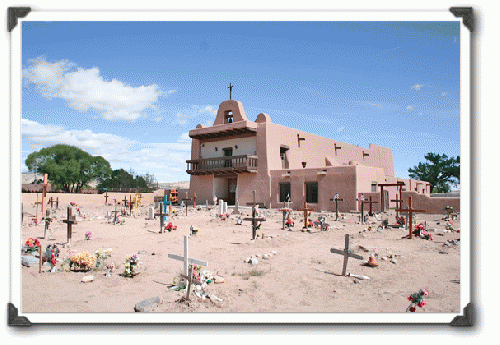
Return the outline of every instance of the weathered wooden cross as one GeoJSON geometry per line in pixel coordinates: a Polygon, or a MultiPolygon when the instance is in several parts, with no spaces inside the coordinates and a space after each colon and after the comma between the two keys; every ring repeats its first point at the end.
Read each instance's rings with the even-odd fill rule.
{"type": "Polygon", "coordinates": [[[283,214],[282,229],[283,230],[285,229],[285,225],[287,213],[289,216],[289,212],[287,208],[286,209],[286,204],[287,203],[283,202],[283,211],[282,209],[283,214]]]}
{"type": "Polygon", "coordinates": [[[48,182],[48,173],[47,175],[45,172],[42,187],[43,185],[42,196],[42,218],[45,214],[46,208],[45,198],[46,198],[48,182]]]}
{"type": "Polygon", "coordinates": [[[188,201],[192,200],[190,199],[192,198],[188,198],[188,194],[186,191],[186,198],[185,198],[181,200],[186,202],[185,207],[186,205],[186,217],[188,214],[188,201]]]}
{"type": "Polygon", "coordinates": [[[56,201],[55,199],[54,201],[53,197],[51,197],[48,202],[47,204],[51,203],[49,204],[52,206],[50,206],[52,210],[53,208],[53,203],[56,202],[56,210],[58,207],[58,196],[56,201]]]}
{"type": "Polygon", "coordinates": [[[338,220],[338,204],[339,200],[341,202],[344,200],[338,197],[338,193],[337,192],[335,196],[332,200],[331,198],[330,201],[335,201],[335,208],[336,216],[336,220],[338,220]]]}
{"type": "Polygon", "coordinates": [[[123,208],[124,206],[126,209],[127,205],[127,199],[125,194],[123,201],[122,199],[123,204],[123,208]]]}
{"type": "Polygon", "coordinates": [[[194,193],[193,198],[193,207],[196,208],[196,193],[194,193]]]}
{"type": "Polygon", "coordinates": [[[105,200],[105,205],[109,204],[108,203],[107,201],[108,197],[108,193],[106,192],[105,196],[104,194],[105,200]]]}
{"type": "Polygon", "coordinates": [[[48,219],[50,215],[50,210],[46,210],[45,221],[44,236],[43,235],[44,240],[46,238],[46,234],[49,229],[49,223],[48,219]]]}
{"type": "Polygon", "coordinates": [[[308,213],[314,211],[314,209],[309,208],[306,201],[305,203],[304,201],[304,208],[302,209],[298,209],[298,211],[303,211],[304,213],[304,228],[302,229],[308,229],[308,213]]]}
{"type": "MultiPolygon", "coordinates": [[[[402,209],[400,208],[402,208],[402,203],[405,201],[401,199],[394,199],[389,201],[394,202],[396,202],[397,209],[402,209]]],[[[396,210],[396,217],[400,217],[399,216],[398,210],[396,210]]]]}
{"type": "Polygon", "coordinates": [[[248,221],[252,221],[252,240],[255,240],[257,235],[257,221],[266,221],[266,219],[261,217],[257,217],[256,197],[256,192],[254,189],[253,194],[253,200],[252,213],[252,217],[250,218],[245,218],[242,220],[248,221]]]}
{"type": "Polygon", "coordinates": [[[110,212],[114,213],[114,219],[113,223],[116,224],[117,222],[117,215],[120,211],[119,212],[116,208],[116,203],[115,206],[115,210],[110,212]]]}
{"type": "Polygon", "coordinates": [[[334,253],[343,255],[344,257],[343,270],[341,275],[346,276],[346,270],[349,256],[350,257],[360,260],[364,260],[365,259],[361,256],[353,253],[349,249],[349,235],[345,233],[345,248],[344,250],[334,249],[336,248],[331,248],[331,253],[334,253]]]}
{"type": "Polygon", "coordinates": [[[163,213],[163,207],[164,209],[163,203],[160,203],[159,209],[159,213],[155,213],[154,215],[155,217],[158,216],[160,217],[160,233],[164,233],[164,221],[166,217],[164,217],[165,215],[165,213],[163,213]]]}
{"type": "Polygon", "coordinates": [[[400,195],[400,199],[401,199],[402,191],[402,187],[405,186],[405,183],[401,181],[396,182],[398,183],[378,184],[378,185],[381,189],[381,203],[380,208],[381,212],[384,212],[385,208],[384,203],[384,187],[394,186],[398,187],[398,190],[400,195]]]}
{"type": "Polygon", "coordinates": [[[208,262],[188,257],[188,236],[184,235],[184,256],[181,256],[173,254],[168,253],[168,258],[174,259],[179,261],[183,261],[183,272],[184,276],[188,276],[189,273],[188,270],[189,263],[198,265],[203,266],[208,266],[208,262]]]}
{"type": "Polygon", "coordinates": [[[372,201],[372,196],[370,196],[369,199],[369,201],[364,200],[363,202],[369,204],[369,216],[373,216],[372,208],[372,204],[379,203],[376,201],[372,201]]]}
{"type": "Polygon", "coordinates": [[[408,223],[409,233],[409,239],[412,239],[412,228],[413,218],[413,214],[417,212],[422,213],[426,213],[426,211],[424,210],[418,210],[413,208],[412,205],[412,197],[409,197],[408,204],[408,208],[406,209],[397,209],[396,211],[404,213],[402,212],[404,212],[408,213],[409,219],[408,223]]]}
{"type": "Polygon", "coordinates": [[[76,218],[77,217],[72,215],[73,209],[72,207],[67,207],[67,219],[62,221],[67,224],[67,243],[70,244],[71,244],[72,231],[72,226],[75,224],[77,224],[76,218]]]}

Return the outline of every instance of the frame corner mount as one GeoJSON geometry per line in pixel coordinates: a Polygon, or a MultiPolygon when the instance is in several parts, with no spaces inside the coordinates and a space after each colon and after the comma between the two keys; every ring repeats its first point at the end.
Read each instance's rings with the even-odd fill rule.
{"type": "Polygon", "coordinates": [[[463,18],[463,23],[469,30],[471,33],[473,30],[474,25],[473,16],[473,8],[471,7],[450,7],[449,10],[455,17],[463,18]]]}
{"type": "Polygon", "coordinates": [[[12,31],[14,27],[16,27],[18,22],[18,18],[24,18],[30,11],[31,13],[31,8],[29,7],[8,7],[8,31],[10,32],[12,31]]]}
{"type": "Polygon", "coordinates": [[[471,303],[468,303],[464,309],[463,310],[463,315],[459,315],[457,316],[451,321],[450,326],[456,326],[460,327],[467,326],[472,326],[473,324],[473,307],[471,303]]]}
{"type": "Polygon", "coordinates": [[[22,316],[18,316],[18,310],[12,303],[8,303],[7,305],[8,313],[8,325],[11,326],[30,326],[33,324],[26,317],[22,316]]]}

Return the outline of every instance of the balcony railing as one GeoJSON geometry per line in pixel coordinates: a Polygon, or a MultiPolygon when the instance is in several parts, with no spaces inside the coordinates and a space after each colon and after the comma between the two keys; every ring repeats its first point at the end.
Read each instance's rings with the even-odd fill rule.
{"type": "Polygon", "coordinates": [[[195,160],[187,160],[187,173],[195,175],[214,174],[218,175],[223,174],[253,172],[257,172],[257,156],[243,155],[239,156],[233,156],[210,158],[195,160]]]}

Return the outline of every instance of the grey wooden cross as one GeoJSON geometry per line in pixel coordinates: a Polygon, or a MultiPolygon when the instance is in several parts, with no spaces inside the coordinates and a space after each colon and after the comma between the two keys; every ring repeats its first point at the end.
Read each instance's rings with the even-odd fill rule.
{"type": "Polygon", "coordinates": [[[117,213],[121,212],[117,210],[116,207],[116,202],[115,205],[115,210],[110,212],[114,213],[114,224],[116,224],[117,220],[117,213]]]}
{"type": "Polygon", "coordinates": [[[46,210],[45,220],[44,237],[43,235],[44,240],[46,238],[46,234],[49,229],[49,227],[50,221],[48,219],[50,215],[50,210],[46,210]]]}
{"type": "Polygon", "coordinates": [[[73,208],[72,207],[68,207],[67,210],[67,219],[62,221],[67,224],[67,243],[70,244],[71,244],[72,231],[72,226],[75,224],[77,224],[76,218],[77,217],[72,215],[73,208]]]}
{"type": "Polygon", "coordinates": [[[339,200],[341,202],[344,200],[340,198],[339,197],[337,192],[333,199],[330,199],[330,201],[335,201],[335,208],[336,216],[336,220],[338,220],[338,204],[339,200]]]}
{"type": "Polygon", "coordinates": [[[334,249],[336,248],[331,248],[331,253],[334,253],[343,255],[344,257],[343,270],[341,275],[346,276],[346,270],[349,256],[350,257],[360,260],[364,260],[365,259],[361,256],[353,253],[349,250],[349,235],[345,233],[345,248],[344,250],[334,249]]]}
{"type": "Polygon", "coordinates": [[[257,217],[256,202],[256,192],[254,189],[253,194],[253,200],[252,213],[252,217],[250,218],[245,218],[242,220],[248,221],[252,221],[252,240],[256,240],[257,230],[257,221],[266,221],[266,219],[261,217],[257,217]]]}
{"type": "Polygon", "coordinates": [[[184,276],[188,276],[188,269],[189,263],[194,264],[196,264],[202,266],[208,266],[208,262],[188,257],[188,237],[190,236],[184,236],[184,256],[181,256],[173,254],[168,253],[168,258],[175,259],[173,260],[183,261],[183,274],[184,276]]]}
{"type": "Polygon", "coordinates": [[[160,217],[160,233],[163,233],[164,231],[164,225],[165,213],[163,213],[164,208],[164,204],[162,203],[160,203],[159,212],[154,214],[155,217],[158,216],[160,217]]]}

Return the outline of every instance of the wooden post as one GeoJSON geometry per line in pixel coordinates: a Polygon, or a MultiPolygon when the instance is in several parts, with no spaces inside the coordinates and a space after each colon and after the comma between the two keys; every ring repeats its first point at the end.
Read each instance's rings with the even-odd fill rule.
{"type": "Polygon", "coordinates": [[[192,198],[188,198],[188,194],[186,191],[186,197],[183,199],[182,200],[186,202],[186,206],[185,204],[186,210],[186,217],[188,214],[188,201],[192,200],[190,199],[192,198]]]}
{"type": "Polygon", "coordinates": [[[62,221],[67,224],[67,243],[70,244],[71,244],[72,232],[72,228],[73,224],[77,224],[76,219],[76,217],[72,215],[72,207],[68,207],[67,210],[67,219],[62,221]]]}
{"type": "Polygon", "coordinates": [[[253,206],[252,209],[252,217],[250,218],[245,218],[242,220],[248,221],[252,221],[252,240],[254,240],[256,239],[257,231],[257,221],[266,221],[266,219],[261,217],[257,218],[257,215],[256,206],[253,206]]]}
{"type": "Polygon", "coordinates": [[[196,193],[194,193],[193,200],[193,207],[196,208],[196,193]]]}
{"type": "Polygon", "coordinates": [[[42,198],[42,205],[41,203],[42,209],[41,208],[42,213],[42,218],[45,214],[46,212],[46,205],[45,200],[47,191],[48,179],[48,173],[47,175],[45,172],[42,187],[43,185],[42,198]]]}
{"type": "Polygon", "coordinates": [[[41,273],[42,269],[43,258],[42,257],[42,247],[40,243],[39,250],[39,273],[41,273]]]}
{"type": "Polygon", "coordinates": [[[340,250],[333,248],[330,249],[331,253],[333,253],[340,254],[344,256],[343,268],[342,275],[346,277],[346,270],[349,256],[356,259],[361,260],[365,259],[363,257],[353,253],[349,250],[349,235],[345,233],[345,248],[344,250],[340,250]]]}
{"type": "Polygon", "coordinates": [[[308,230],[308,212],[311,211],[311,212],[315,210],[310,208],[309,208],[306,201],[305,203],[304,201],[304,208],[302,209],[298,209],[298,211],[303,211],[304,213],[304,228],[302,228],[308,230]]]}
{"type": "Polygon", "coordinates": [[[336,218],[336,222],[338,219],[338,204],[339,200],[341,202],[344,200],[338,197],[338,193],[337,192],[333,199],[330,199],[330,201],[335,201],[335,208],[336,218]]]}
{"type": "Polygon", "coordinates": [[[105,205],[109,204],[108,203],[107,201],[108,197],[108,194],[106,190],[106,193],[104,197],[105,197],[105,205]]]}
{"type": "Polygon", "coordinates": [[[50,215],[50,210],[46,210],[45,221],[45,225],[44,234],[43,238],[45,239],[46,238],[46,234],[49,227],[49,221],[47,220],[50,215]]]}
{"type": "Polygon", "coordinates": [[[403,212],[407,212],[409,219],[407,223],[408,224],[409,234],[408,236],[411,240],[412,238],[412,228],[413,218],[413,214],[417,212],[421,213],[425,213],[427,211],[423,210],[419,210],[413,209],[412,204],[412,197],[409,197],[408,204],[409,204],[407,209],[399,209],[396,211],[403,212]]]}

